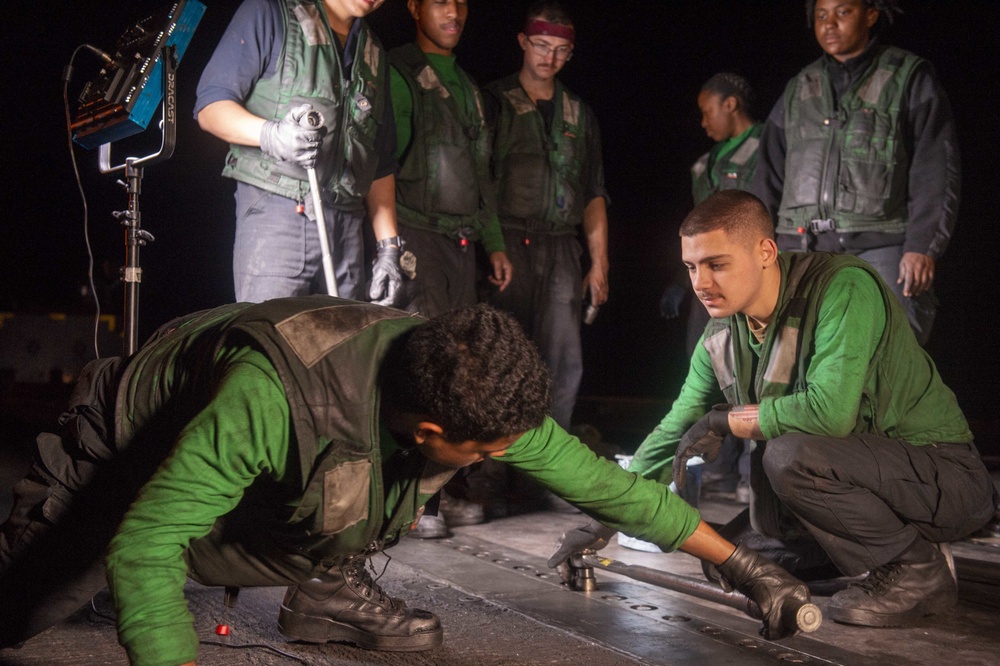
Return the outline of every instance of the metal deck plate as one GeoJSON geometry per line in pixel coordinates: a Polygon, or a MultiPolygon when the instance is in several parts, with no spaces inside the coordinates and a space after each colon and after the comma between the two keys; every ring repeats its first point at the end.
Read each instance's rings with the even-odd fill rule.
{"type": "Polygon", "coordinates": [[[524,614],[546,624],[589,638],[650,664],[739,664],[749,666],[774,663],[875,665],[886,663],[801,635],[778,643],[763,640],[757,635],[758,621],[673,593],[599,572],[600,589],[587,594],[569,590],[541,558],[465,534],[442,540],[407,539],[391,551],[394,559],[429,574],[446,575],[441,582],[524,614]]]}

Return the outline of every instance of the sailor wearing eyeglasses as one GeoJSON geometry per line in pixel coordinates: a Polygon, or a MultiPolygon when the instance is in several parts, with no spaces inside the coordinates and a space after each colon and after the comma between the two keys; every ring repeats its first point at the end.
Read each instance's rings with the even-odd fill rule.
{"type": "MultiPolygon", "coordinates": [[[[550,370],[554,384],[553,419],[569,429],[582,372],[580,329],[584,297],[595,310],[608,299],[607,204],[598,121],[591,109],[556,77],[574,53],[575,32],[572,20],[558,2],[543,0],[530,6],[523,31],[516,36],[524,55],[521,70],[484,88],[487,118],[494,132],[493,173],[496,182],[498,213],[514,276],[507,290],[492,292],[493,304],[513,314],[538,346],[550,370]],[[581,265],[583,240],[589,255],[589,269],[584,275],[581,265]]],[[[516,496],[524,498],[523,488],[516,496]]]]}

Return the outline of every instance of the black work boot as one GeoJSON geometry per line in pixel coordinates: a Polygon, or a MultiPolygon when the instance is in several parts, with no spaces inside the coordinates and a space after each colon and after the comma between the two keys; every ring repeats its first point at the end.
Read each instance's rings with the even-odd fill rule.
{"type": "Polygon", "coordinates": [[[957,585],[944,554],[929,543],[922,541],[896,560],[872,570],[865,579],[833,595],[826,612],[834,621],[846,624],[879,627],[893,627],[908,626],[917,622],[925,616],[943,613],[954,607],[957,601],[957,585]]]}
{"type": "Polygon", "coordinates": [[[278,625],[279,630],[286,638],[313,643],[338,642],[352,643],[361,648],[388,651],[419,651],[432,649],[442,644],[443,630],[437,617],[428,611],[407,608],[405,602],[388,596],[372,579],[365,567],[365,558],[359,558],[323,575],[325,579],[314,579],[288,589],[280,610],[278,625]]]}

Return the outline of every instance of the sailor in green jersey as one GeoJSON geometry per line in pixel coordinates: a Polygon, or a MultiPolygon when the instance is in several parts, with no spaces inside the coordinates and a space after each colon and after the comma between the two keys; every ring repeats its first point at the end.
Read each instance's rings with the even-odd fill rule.
{"type": "Polygon", "coordinates": [[[817,253],[778,253],[770,216],[761,201],[748,192],[732,190],[715,193],[692,211],[680,227],[683,259],[695,293],[713,316],[691,360],[689,374],[669,413],[638,449],[629,469],[645,477],[683,483],[685,463],[695,457],[714,458],[725,435],[753,439],[749,520],[754,533],[800,546],[814,546],[846,576],[869,575],[832,596],[826,612],[834,621],[869,626],[899,626],[951,608],[957,600],[955,580],[937,544],[958,540],[982,527],[992,516],[996,502],[993,487],[956,400],[919,344],[897,299],[872,266],[851,256],[817,253]]]}
{"type": "Polygon", "coordinates": [[[642,478],[595,454],[547,417],[551,381],[537,351],[511,317],[486,305],[454,310],[428,322],[404,311],[322,296],[223,306],[167,324],[130,359],[98,361],[89,366],[63,419],[65,433],[39,437],[39,456],[27,477],[16,486],[13,512],[0,531],[0,648],[17,644],[73,613],[108,582],[117,612],[119,638],[133,664],[183,664],[196,660],[198,639],[183,593],[186,576],[211,586],[290,586],[278,614],[279,629],[289,638],[311,642],[343,641],[378,650],[420,651],[441,645],[442,629],[437,617],[385,595],[364,568],[365,558],[395,543],[420,515],[424,503],[459,469],[491,457],[507,463],[607,525],[718,564],[730,582],[762,604],[767,634],[777,639],[788,632],[779,615],[786,600],[807,601],[808,589],[778,566],[721,538],[663,484],[642,478]]]}
{"type": "Polygon", "coordinates": [[[751,112],[752,90],[746,79],[733,73],[722,72],[714,75],[702,86],[696,102],[702,115],[701,126],[709,137],[716,142],[709,151],[700,157],[691,168],[692,184],[692,195],[696,206],[714,192],[725,189],[749,190],[756,165],[761,125],[753,119],[751,112]]]}
{"type": "MultiPolygon", "coordinates": [[[[749,190],[756,166],[761,125],[753,119],[751,109],[753,94],[750,84],[744,77],[728,72],[720,72],[708,79],[698,92],[697,103],[702,116],[701,126],[716,143],[691,166],[693,204],[698,205],[714,192],[725,189],[749,190]]],[[[671,319],[679,316],[686,304],[690,303],[687,337],[688,355],[693,351],[708,319],[706,310],[692,299],[687,279],[683,277],[669,284],[661,297],[660,310],[664,318],[671,319]]]]}
{"type": "MultiPolygon", "coordinates": [[[[600,129],[595,112],[557,77],[572,57],[576,33],[569,13],[554,0],[540,0],[529,5],[517,42],[522,54],[520,70],[484,86],[487,120],[493,132],[493,174],[496,184],[497,208],[507,252],[514,267],[514,277],[508,289],[491,293],[490,302],[515,316],[538,346],[552,374],[554,387],[552,416],[563,428],[570,428],[583,371],[581,321],[591,321],[608,298],[609,284],[607,193],[604,178],[600,129]],[[589,262],[586,272],[584,248],[589,262]]],[[[487,513],[499,516],[561,504],[526,480],[489,461],[471,476],[470,483],[483,498],[487,513]]]]}
{"type": "Polygon", "coordinates": [[[520,71],[484,86],[488,119],[494,132],[493,169],[497,190],[497,206],[507,251],[514,266],[515,276],[507,290],[493,294],[493,304],[515,315],[538,345],[554,377],[553,417],[564,427],[569,428],[583,371],[580,328],[584,299],[596,309],[608,299],[608,217],[600,134],[597,118],[588,105],[561,82],[557,75],[571,58],[576,36],[571,18],[558,2],[542,0],[529,6],[523,31],[516,37],[523,56],[520,71]],[[580,239],[585,240],[590,267],[585,274],[582,269],[580,239]]]}
{"type": "Polygon", "coordinates": [[[468,14],[468,3],[457,0],[410,0],[407,5],[416,25],[416,41],[394,49],[389,53],[391,93],[396,123],[396,156],[401,166],[396,181],[396,196],[401,238],[419,259],[415,277],[406,283],[409,310],[431,317],[453,308],[476,303],[476,253],[473,243],[480,240],[488,258],[490,281],[502,291],[510,283],[512,272],[497,217],[494,189],[489,172],[490,138],[485,122],[482,95],[472,80],[458,65],[453,51],[461,36],[468,14]]]}

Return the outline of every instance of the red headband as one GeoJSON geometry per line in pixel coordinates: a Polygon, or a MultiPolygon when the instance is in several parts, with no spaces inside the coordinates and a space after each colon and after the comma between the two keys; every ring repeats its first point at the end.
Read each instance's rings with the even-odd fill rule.
{"type": "Polygon", "coordinates": [[[573,43],[575,36],[575,32],[574,27],[541,20],[536,20],[531,22],[526,26],[525,31],[526,36],[531,36],[542,35],[566,39],[573,43]]]}

